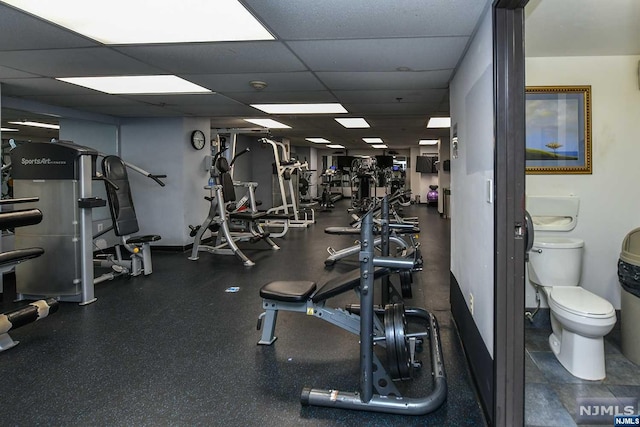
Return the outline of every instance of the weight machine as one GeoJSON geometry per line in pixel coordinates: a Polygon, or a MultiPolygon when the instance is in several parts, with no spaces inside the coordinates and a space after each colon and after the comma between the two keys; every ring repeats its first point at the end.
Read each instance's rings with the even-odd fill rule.
{"type": "MultiPolygon", "coordinates": [[[[302,209],[299,204],[298,195],[295,187],[293,178],[301,175],[303,170],[309,170],[307,162],[302,163],[299,161],[291,158],[289,150],[285,144],[266,138],[261,138],[260,142],[271,146],[274,154],[274,173],[276,174],[281,200],[281,205],[271,208],[267,212],[271,214],[282,214],[287,215],[292,214],[294,217],[288,220],[289,227],[304,228],[315,223],[315,210],[309,206],[302,209]]],[[[279,225],[280,220],[268,220],[267,225],[279,225]]]]}
{"type": "MultiPolygon", "coordinates": [[[[280,249],[258,222],[266,217],[267,213],[258,211],[255,196],[256,182],[234,182],[232,178],[233,165],[238,157],[248,152],[249,148],[234,155],[230,164],[223,154],[229,147],[222,147],[213,157],[212,181],[204,188],[210,191],[210,195],[204,198],[210,202],[209,213],[202,224],[195,227],[189,226],[194,240],[190,260],[198,260],[200,251],[221,255],[235,255],[248,267],[255,265],[237,246],[237,242],[248,242],[255,243],[262,240],[268,243],[274,251],[280,249]],[[204,233],[210,230],[215,241],[213,245],[203,244],[204,233]],[[237,201],[235,191],[237,186],[246,188],[248,194],[237,201]]],[[[234,141],[233,150],[236,150],[234,141]]]]}
{"type": "MultiPolygon", "coordinates": [[[[96,172],[96,159],[105,155],[91,148],[64,141],[47,143],[33,142],[20,145],[11,151],[13,181],[15,197],[36,196],[40,201],[39,207],[45,214],[43,222],[30,228],[16,230],[16,245],[29,247],[35,246],[44,248],[47,255],[34,260],[28,266],[18,265],[16,269],[16,288],[18,299],[39,299],[43,297],[54,297],[61,301],[77,302],[83,305],[95,302],[94,287],[96,283],[113,278],[119,274],[108,273],[98,278],[94,278],[92,209],[105,206],[107,201],[93,195],[92,181],[105,179],[96,172]]],[[[123,235],[123,244],[134,252],[144,252],[138,266],[150,273],[150,251],[133,238],[123,235]]],[[[130,164],[122,162],[125,166],[150,178],[164,186],[160,179],[163,175],[154,175],[130,164]]],[[[129,210],[125,217],[136,218],[129,192],[127,202],[126,207],[122,202],[118,205],[129,210]]],[[[131,268],[125,272],[135,271],[136,261],[132,261],[131,268]]],[[[124,267],[120,266],[118,273],[125,273],[124,267]]],[[[137,221],[135,227],[131,232],[137,231],[137,221]]]]}

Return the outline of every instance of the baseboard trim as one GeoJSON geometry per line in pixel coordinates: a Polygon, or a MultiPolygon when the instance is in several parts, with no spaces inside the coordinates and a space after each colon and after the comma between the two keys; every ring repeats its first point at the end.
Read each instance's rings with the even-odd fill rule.
{"type": "Polygon", "coordinates": [[[493,425],[494,389],[494,371],[493,360],[488,350],[485,345],[481,335],[469,310],[459,285],[453,273],[450,273],[450,293],[451,309],[454,322],[463,345],[465,355],[470,369],[471,375],[479,395],[482,408],[489,425],[493,425]]]}

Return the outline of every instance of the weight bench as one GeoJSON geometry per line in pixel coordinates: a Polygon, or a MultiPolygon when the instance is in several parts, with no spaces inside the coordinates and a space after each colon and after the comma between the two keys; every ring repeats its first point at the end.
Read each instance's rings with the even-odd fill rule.
{"type": "MultiPolygon", "coordinates": [[[[102,168],[108,202],[112,220],[112,226],[104,230],[99,236],[113,229],[115,235],[121,238],[122,246],[131,254],[130,261],[123,260],[120,251],[120,245],[116,245],[116,258],[98,261],[97,264],[104,267],[122,268],[129,272],[133,277],[142,274],[147,275],[152,274],[151,243],[162,239],[159,235],[130,236],[140,230],[134,206],[125,163],[117,156],[105,156],[102,162],[102,168]]],[[[105,280],[113,277],[105,274],[105,280]]],[[[102,280],[98,278],[93,283],[98,283],[102,280]]]]}
{"type": "Polygon", "coordinates": [[[279,310],[302,312],[320,318],[359,336],[360,352],[360,389],[354,392],[306,387],[301,392],[300,400],[303,406],[318,406],[409,415],[423,415],[437,409],[445,401],[447,392],[446,378],[437,322],[432,314],[421,308],[405,308],[402,303],[387,304],[383,309],[374,305],[374,280],[380,278],[385,279],[392,270],[410,270],[416,267],[416,260],[400,259],[385,255],[378,257],[374,254],[372,213],[365,214],[362,226],[360,260],[360,268],[328,281],[316,291],[316,283],[309,281],[278,281],[267,284],[260,290],[265,311],[258,319],[258,330],[265,318],[265,326],[258,344],[271,345],[275,340],[274,333],[277,314],[279,310]],[[408,397],[401,394],[393,381],[412,379],[412,369],[421,367],[421,363],[415,360],[416,346],[427,338],[429,338],[433,389],[428,395],[421,397],[408,397]],[[326,300],[351,289],[355,290],[359,297],[360,303],[349,311],[324,307],[326,300]],[[406,315],[424,322],[424,331],[408,333],[406,315]],[[374,344],[385,349],[388,371],[374,350],[374,344]]]}
{"type": "MultiPolygon", "coordinates": [[[[340,308],[325,307],[326,301],[330,298],[353,290],[357,292],[361,281],[360,269],[358,268],[329,280],[319,287],[313,281],[273,281],[263,286],[260,290],[260,295],[263,299],[263,307],[265,312],[260,315],[258,321],[258,330],[262,329],[262,335],[258,345],[271,345],[278,338],[274,336],[278,311],[302,312],[319,318],[355,334],[359,334],[360,324],[359,316],[340,308]]],[[[390,268],[379,267],[374,270],[374,280],[384,277],[392,273],[390,268]]]]}

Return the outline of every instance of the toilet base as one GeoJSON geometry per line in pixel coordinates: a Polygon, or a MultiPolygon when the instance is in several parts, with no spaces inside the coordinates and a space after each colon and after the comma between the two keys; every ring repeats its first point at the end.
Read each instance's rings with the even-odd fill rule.
{"type": "Polygon", "coordinates": [[[563,329],[560,334],[552,333],[549,337],[549,342],[551,349],[562,366],[574,376],[586,380],[603,380],[606,376],[604,350],[604,342],[603,337],[595,338],[588,338],[563,329]]]}

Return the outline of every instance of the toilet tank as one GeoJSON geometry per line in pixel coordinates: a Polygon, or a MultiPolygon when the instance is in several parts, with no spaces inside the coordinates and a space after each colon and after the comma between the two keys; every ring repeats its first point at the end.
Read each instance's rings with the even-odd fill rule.
{"type": "Polygon", "coordinates": [[[530,280],[534,283],[543,286],[578,286],[580,281],[582,262],[582,254],[584,243],[582,239],[563,237],[536,237],[532,248],[529,254],[528,271],[530,280]]]}

